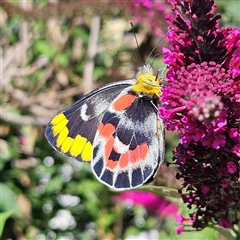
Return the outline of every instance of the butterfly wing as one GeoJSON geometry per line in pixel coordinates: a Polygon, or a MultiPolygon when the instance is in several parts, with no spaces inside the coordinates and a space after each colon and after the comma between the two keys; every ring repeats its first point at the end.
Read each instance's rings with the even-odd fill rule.
{"type": "Polygon", "coordinates": [[[163,123],[157,113],[156,108],[148,97],[140,97],[131,92],[130,88],[127,88],[113,101],[105,113],[99,126],[93,144],[93,159],[91,163],[93,171],[97,178],[106,185],[118,190],[129,189],[138,187],[152,178],[156,172],[164,158],[164,136],[163,123]]]}
{"type": "Polygon", "coordinates": [[[134,83],[134,80],[127,80],[125,81],[121,81],[108,84],[91,92],[80,99],[71,106],[53,118],[46,127],[45,134],[48,141],[52,146],[56,150],[66,155],[67,156],[75,158],[81,161],[91,161],[92,157],[92,146],[93,140],[97,130],[98,125],[101,120],[104,113],[111,103],[122,90],[128,87],[134,83]]]}

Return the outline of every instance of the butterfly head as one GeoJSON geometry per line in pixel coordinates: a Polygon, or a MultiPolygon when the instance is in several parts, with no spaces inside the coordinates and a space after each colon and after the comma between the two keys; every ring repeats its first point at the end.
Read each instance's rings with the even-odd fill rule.
{"type": "Polygon", "coordinates": [[[160,97],[162,93],[161,88],[162,81],[163,79],[157,75],[155,76],[153,75],[153,71],[152,67],[148,64],[146,64],[140,68],[139,71],[136,76],[136,83],[132,86],[132,90],[137,93],[141,93],[150,97],[151,97],[155,96],[160,97]]]}

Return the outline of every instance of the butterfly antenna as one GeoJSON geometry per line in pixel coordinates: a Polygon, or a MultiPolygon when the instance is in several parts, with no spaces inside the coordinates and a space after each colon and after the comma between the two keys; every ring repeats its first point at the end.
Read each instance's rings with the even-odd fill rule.
{"type": "MultiPolygon", "coordinates": [[[[167,67],[163,67],[165,68],[158,69],[156,77],[157,80],[158,77],[163,78],[165,70],[167,69],[167,67]]],[[[159,53],[161,54],[156,54],[154,57],[152,62],[150,66],[153,67],[153,64],[157,56],[160,56],[164,54],[159,53]]]]}
{"type": "MultiPolygon", "coordinates": [[[[170,30],[168,30],[166,34],[162,37],[154,47],[150,53],[149,54],[146,60],[146,64],[149,60],[149,59],[154,51],[163,39],[166,37],[170,30]]],[[[155,59],[157,55],[154,57],[154,61],[155,59]]]]}
{"type": "Polygon", "coordinates": [[[150,65],[152,68],[153,66],[153,64],[156,58],[159,56],[164,55],[160,53],[161,54],[156,54],[153,59],[151,64],[150,65]]]}
{"type": "Polygon", "coordinates": [[[139,54],[144,64],[144,59],[142,54],[140,50],[139,44],[137,39],[135,30],[134,25],[131,21],[130,23],[134,34],[134,36],[136,43],[139,54]]]}

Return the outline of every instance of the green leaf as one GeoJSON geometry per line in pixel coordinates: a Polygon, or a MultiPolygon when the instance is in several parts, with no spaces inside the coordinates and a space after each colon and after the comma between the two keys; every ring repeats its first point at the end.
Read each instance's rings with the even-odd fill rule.
{"type": "Polygon", "coordinates": [[[10,108],[5,111],[10,114],[11,113],[12,114],[16,114],[14,115],[20,116],[21,114],[21,112],[19,108],[10,108]]]}
{"type": "Polygon", "coordinates": [[[154,194],[167,197],[180,198],[181,198],[181,195],[179,194],[177,189],[170,188],[163,186],[157,186],[145,185],[141,187],[137,190],[141,190],[154,193],[154,194]]]}
{"type": "Polygon", "coordinates": [[[1,151],[0,158],[0,170],[1,172],[7,162],[11,160],[11,156],[9,144],[8,142],[2,139],[0,139],[0,153],[1,151]]]}
{"type": "Polygon", "coordinates": [[[234,240],[236,239],[231,233],[229,229],[226,229],[216,225],[217,226],[212,226],[210,227],[218,232],[227,239],[230,240],[234,240]]]}
{"type": "Polygon", "coordinates": [[[73,37],[78,37],[82,39],[84,44],[88,44],[89,40],[89,33],[84,29],[80,27],[76,27],[73,31],[73,37]]]}
{"type": "MultiPolygon", "coordinates": [[[[18,42],[19,40],[19,34],[18,34],[20,30],[22,22],[22,19],[19,17],[12,17],[7,19],[9,20],[7,21],[6,22],[6,32],[4,31],[3,30],[1,34],[2,38],[6,33],[6,35],[10,44],[13,44],[18,42]]],[[[0,10],[2,11],[2,9],[0,10]]],[[[0,13],[2,14],[2,12],[0,13]]],[[[2,31],[2,28],[1,29],[2,31]]]]}
{"type": "Polygon", "coordinates": [[[50,193],[57,192],[61,190],[63,185],[63,180],[61,176],[56,176],[52,178],[47,185],[46,189],[46,193],[50,193]]]}
{"type": "Polygon", "coordinates": [[[9,211],[11,210],[15,212],[19,211],[17,203],[17,196],[13,191],[7,184],[1,183],[0,184],[0,211],[2,212],[9,211]]]}
{"type": "Polygon", "coordinates": [[[69,58],[67,54],[66,53],[62,53],[58,56],[57,60],[58,64],[63,67],[67,67],[69,64],[69,58]]]}
{"type": "Polygon", "coordinates": [[[52,59],[56,52],[56,48],[55,47],[51,45],[47,42],[43,40],[38,40],[33,44],[33,48],[37,53],[39,55],[43,55],[49,58],[50,59],[52,59]]]}
{"type": "Polygon", "coordinates": [[[182,233],[178,235],[176,232],[175,228],[172,228],[172,233],[171,231],[170,239],[181,240],[191,239],[202,240],[202,239],[207,240],[216,240],[218,239],[216,231],[208,227],[207,227],[200,231],[197,231],[192,228],[191,228],[187,231],[185,231],[182,233]]]}
{"type": "Polygon", "coordinates": [[[40,70],[37,70],[32,74],[29,76],[29,80],[33,83],[37,84],[42,77],[44,73],[42,69],[38,69],[40,70]]]}
{"type": "Polygon", "coordinates": [[[106,68],[102,67],[96,67],[94,70],[94,75],[96,79],[99,79],[105,76],[106,72],[106,68]]]}
{"type": "Polygon", "coordinates": [[[124,239],[130,236],[134,236],[140,233],[139,227],[138,229],[136,226],[129,226],[125,231],[124,235],[124,239]]]}
{"type": "Polygon", "coordinates": [[[2,235],[3,231],[6,220],[12,215],[13,211],[14,210],[8,210],[10,211],[0,213],[0,238],[2,235]]]}

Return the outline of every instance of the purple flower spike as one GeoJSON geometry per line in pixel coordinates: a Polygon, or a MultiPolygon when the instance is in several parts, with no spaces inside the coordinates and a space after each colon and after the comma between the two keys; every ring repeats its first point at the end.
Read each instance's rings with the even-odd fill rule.
{"type": "Polygon", "coordinates": [[[222,16],[213,14],[216,7],[213,0],[190,1],[186,0],[167,0],[172,6],[175,15],[174,19],[168,16],[167,20],[171,23],[170,31],[168,35],[171,44],[169,48],[163,48],[164,61],[168,66],[168,71],[166,79],[168,86],[163,89],[161,98],[162,104],[159,112],[166,124],[166,128],[171,131],[176,130],[180,135],[180,143],[174,151],[175,164],[180,168],[176,179],[184,178],[184,182],[180,190],[184,202],[188,204],[189,208],[195,209],[191,216],[194,228],[201,229],[207,226],[210,222],[217,223],[225,228],[229,228],[238,223],[237,213],[239,213],[240,191],[240,91],[240,29],[228,27],[219,29],[218,19],[222,16]]]}

